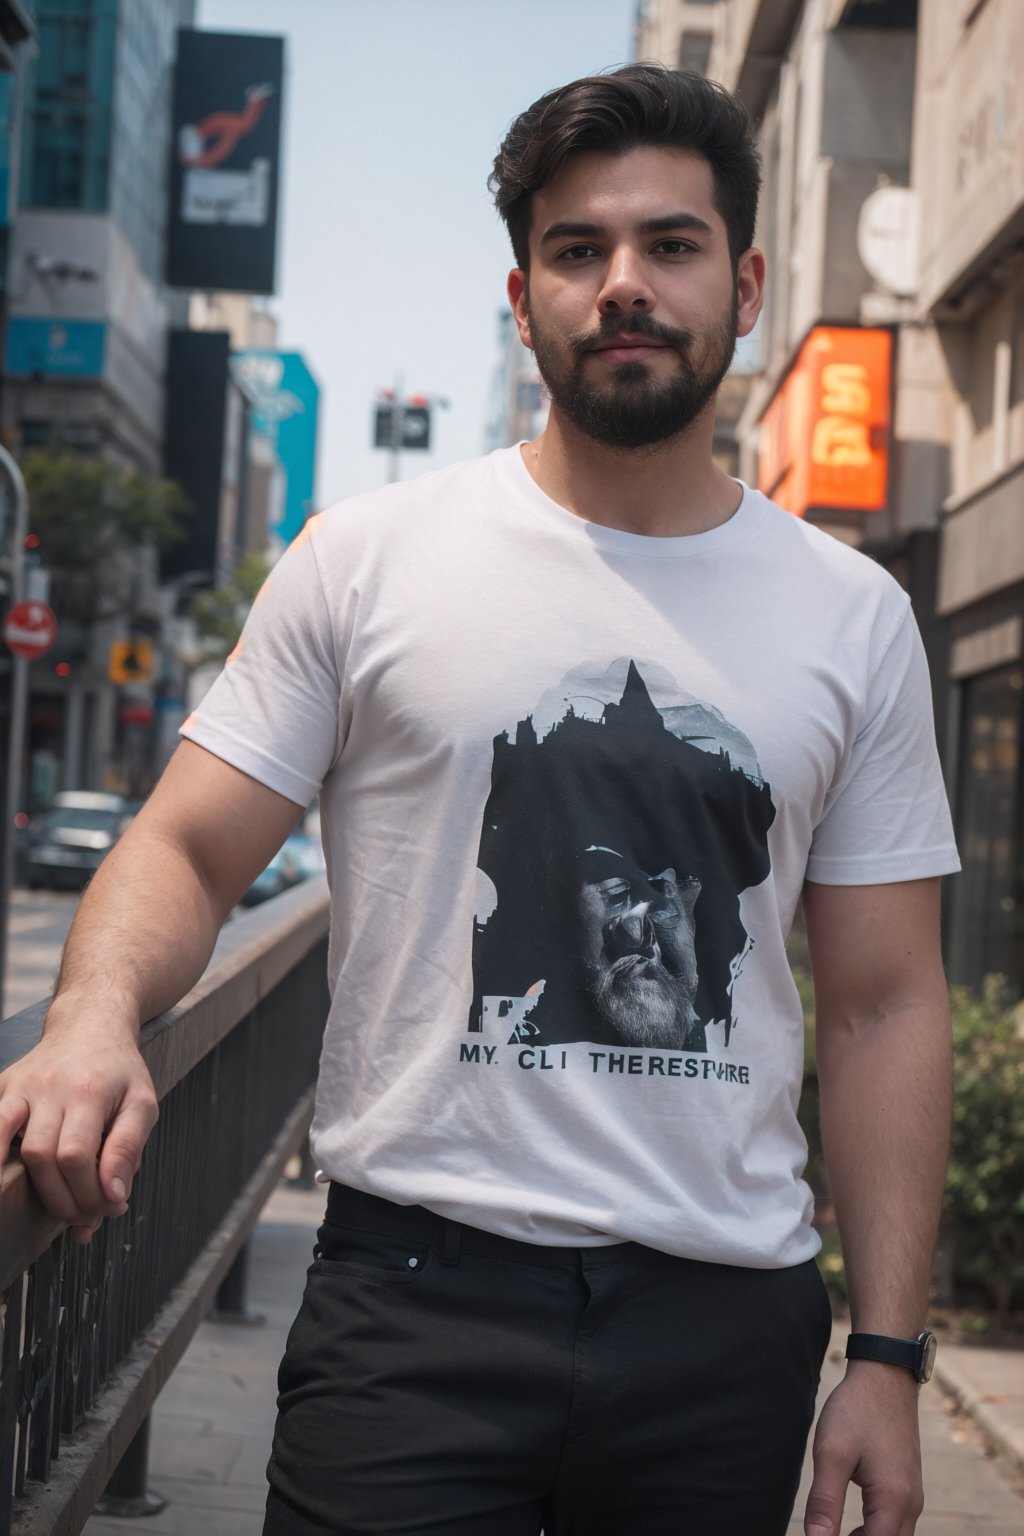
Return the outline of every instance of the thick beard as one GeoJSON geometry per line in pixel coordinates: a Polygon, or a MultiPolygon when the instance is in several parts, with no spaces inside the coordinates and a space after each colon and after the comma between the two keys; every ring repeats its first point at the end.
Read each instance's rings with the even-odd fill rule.
{"type": "Polygon", "coordinates": [[[640,970],[635,968],[624,974],[613,966],[587,966],[587,985],[600,1016],[623,1044],[668,1049],[683,1049],[696,1021],[690,992],[683,982],[670,976],[660,964],[652,963],[640,970]]]}
{"type": "Polygon", "coordinates": [[[712,400],[731,366],[737,335],[737,299],[734,293],[730,314],[699,339],[691,333],[671,328],[643,313],[606,315],[598,332],[571,335],[567,340],[574,359],[567,368],[557,346],[530,321],[536,364],[554,404],[574,426],[590,438],[614,449],[632,450],[658,445],[685,432],[712,400]],[[584,384],[585,358],[597,340],[607,340],[626,331],[659,337],[677,350],[680,368],[673,378],[655,383],[645,363],[624,363],[615,368],[610,383],[601,390],[584,384]]]}

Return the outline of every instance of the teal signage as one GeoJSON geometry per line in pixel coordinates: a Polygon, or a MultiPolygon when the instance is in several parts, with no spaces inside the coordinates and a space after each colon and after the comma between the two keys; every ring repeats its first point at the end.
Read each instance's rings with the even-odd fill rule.
{"type": "Polygon", "coordinates": [[[99,377],[103,372],[105,349],[105,326],[101,322],[42,319],[15,316],[8,320],[5,368],[8,375],[55,375],[69,377],[99,377]]]}
{"type": "Polygon", "coordinates": [[[234,355],[234,372],[252,405],[254,428],[269,441],[284,472],[286,488],[282,518],[271,530],[287,544],[296,537],[313,509],[316,461],[319,386],[300,353],[250,349],[234,355]]]}

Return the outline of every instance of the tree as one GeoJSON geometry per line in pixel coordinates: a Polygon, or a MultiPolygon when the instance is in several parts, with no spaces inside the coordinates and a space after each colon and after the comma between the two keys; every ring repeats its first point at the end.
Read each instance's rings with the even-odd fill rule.
{"type": "Polygon", "coordinates": [[[234,649],[251,606],[270,569],[268,562],[261,555],[249,554],[242,559],[222,586],[196,595],[191,606],[191,614],[204,645],[207,658],[226,655],[234,649]]]}
{"type": "Polygon", "coordinates": [[[57,447],[30,451],[20,460],[29,498],[30,531],[38,535],[40,551],[51,574],[51,602],[62,618],[88,630],[103,620],[131,613],[136,588],[138,551],[146,549],[165,550],[183,536],[180,520],[191,506],[184,492],[173,482],[118,467],[104,460],[85,458],[57,447]]]}
{"type": "Polygon", "coordinates": [[[955,1085],[951,1154],[945,1201],[945,1225],[954,1247],[954,1263],[958,1278],[990,1295],[1000,1320],[1004,1320],[1015,1299],[1024,1299],[1024,1034],[1020,1015],[1004,977],[987,976],[979,996],[959,987],[952,990],[955,1085]]]}

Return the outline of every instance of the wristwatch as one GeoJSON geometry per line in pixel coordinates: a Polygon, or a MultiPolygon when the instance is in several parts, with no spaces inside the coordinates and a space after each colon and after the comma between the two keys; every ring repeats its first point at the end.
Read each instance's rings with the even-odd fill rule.
{"type": "Polygon", "coordinates": [[[866,1333],[851,1333],[847,1341],[846,1358],[850,1360],[868,1360],[903,1367],[910,1371],[919,1384],[927,1383],[932,1375],[938,1341],[930,1331],[922,1331],[915,1339],[906,1339],[866,1333]]]}

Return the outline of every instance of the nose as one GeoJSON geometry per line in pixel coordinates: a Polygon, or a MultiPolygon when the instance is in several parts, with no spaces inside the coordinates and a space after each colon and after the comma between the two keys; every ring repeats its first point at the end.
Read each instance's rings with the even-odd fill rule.
{"type": "Polygon", "coordinates": [[[598,308],[602,315],[624,312],[634,309],[649,311],[654,307],[655,295],[647,276],[644,262],[638,253],[630,247],[622,246],[615,249],[607,267],[598,297],[598,308]]]}
{"type": "Polygon", "coordinates": [[[657,934],[650,916],[650,903],[640,902],[605,925],[603,933],[606,954],[613,961],[627,954],[637,954],[649,959],[657,958],[660,953],[657,934]]]}

